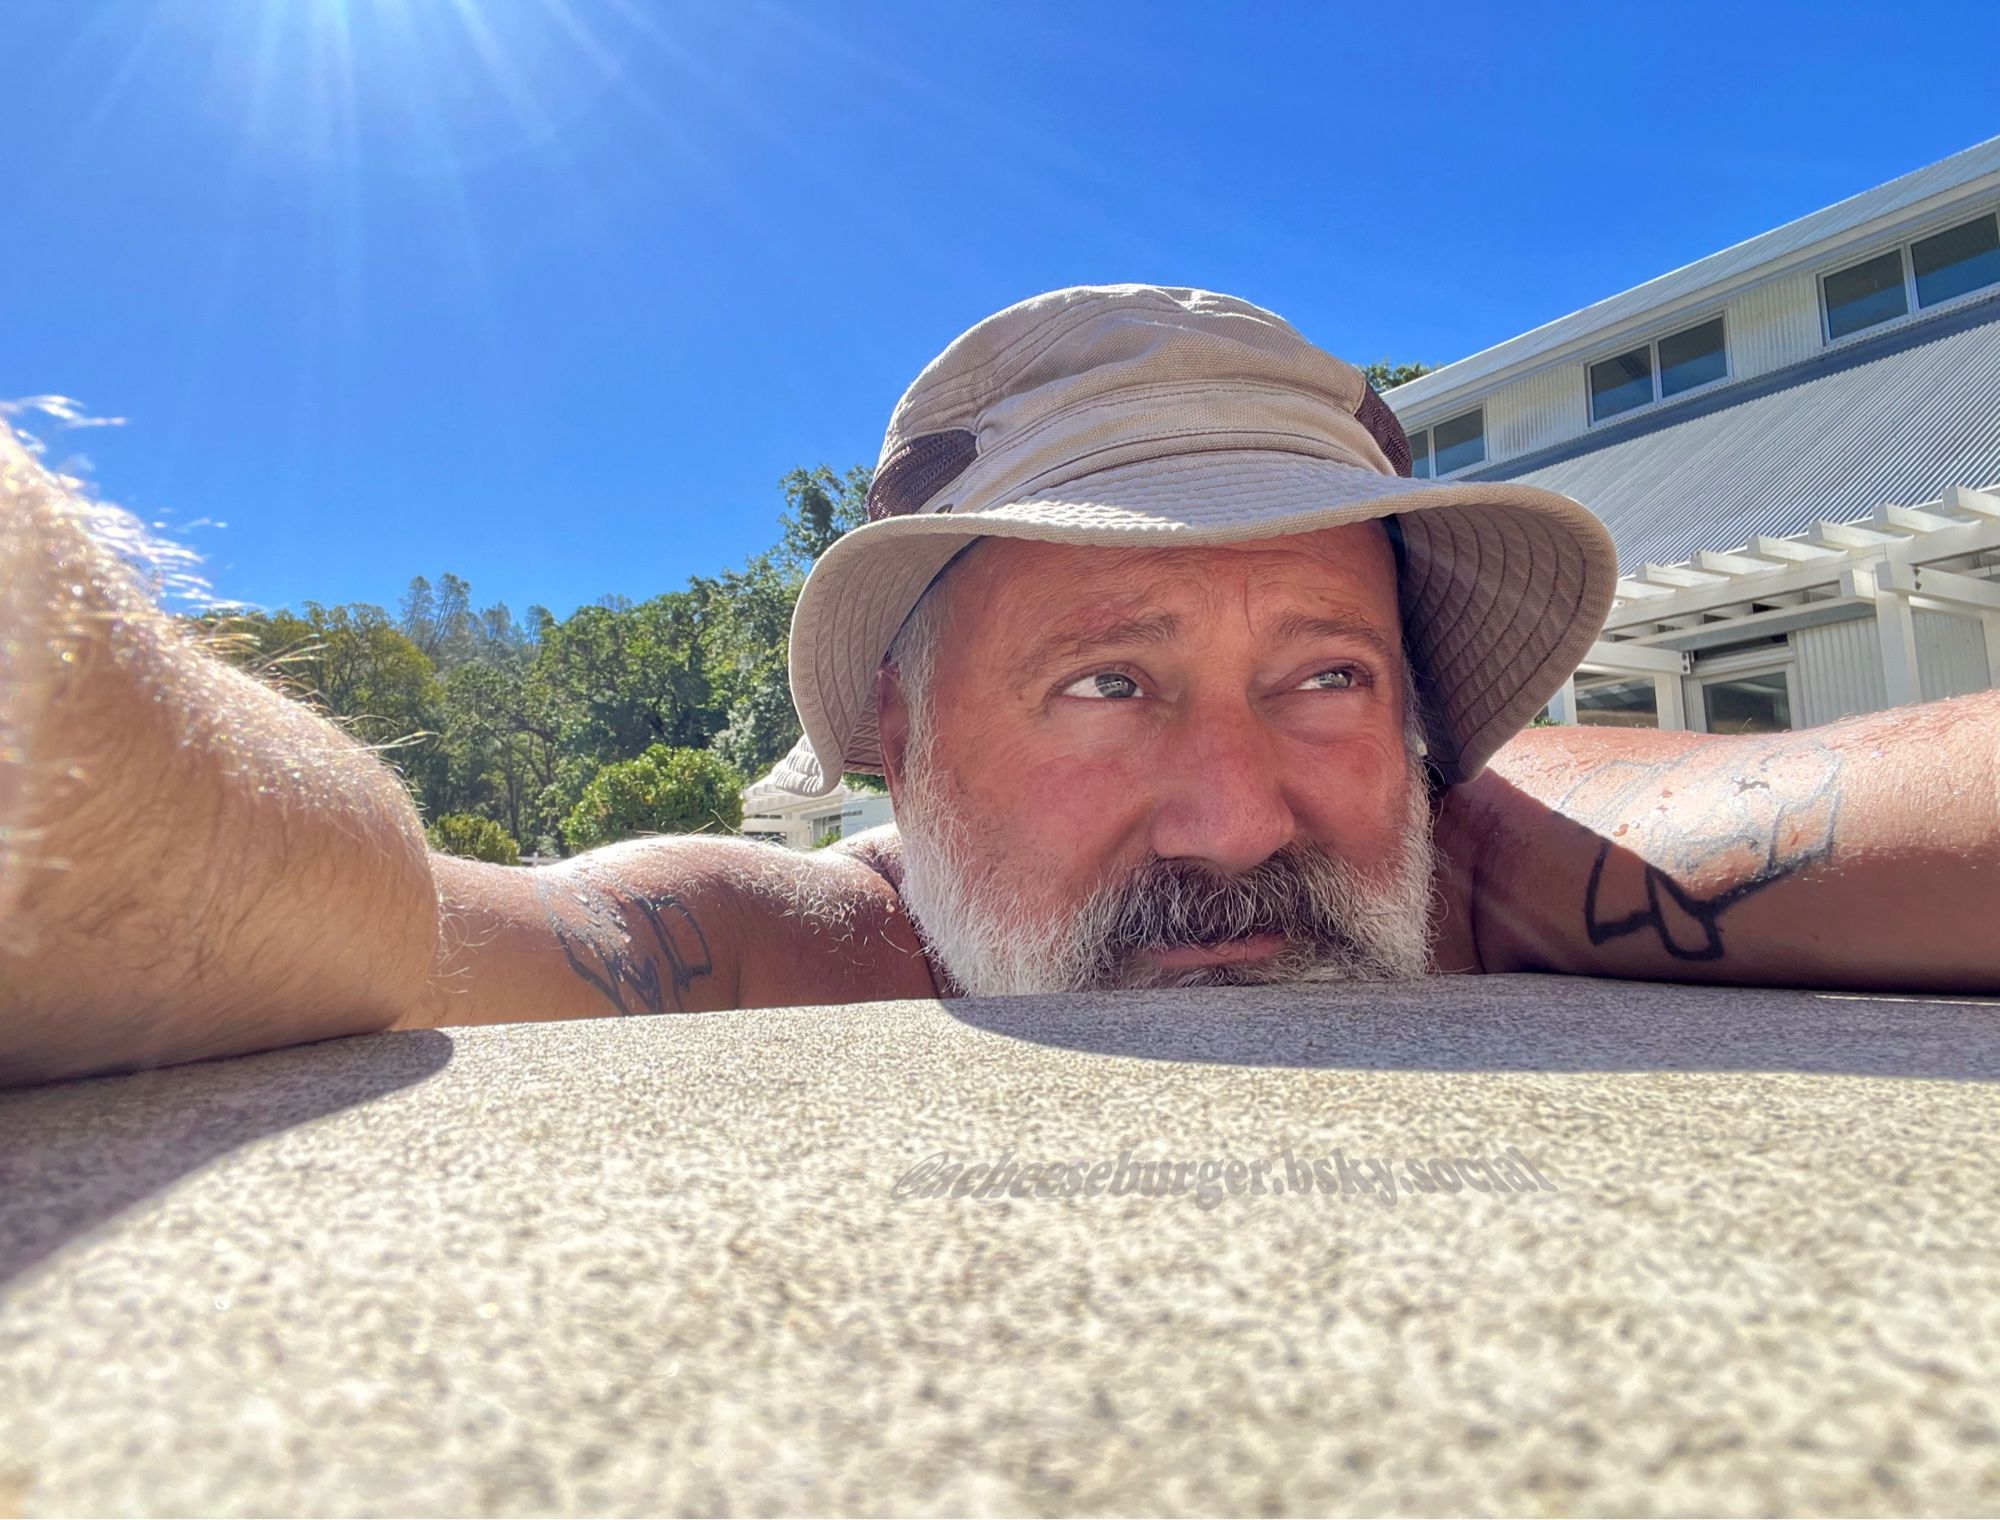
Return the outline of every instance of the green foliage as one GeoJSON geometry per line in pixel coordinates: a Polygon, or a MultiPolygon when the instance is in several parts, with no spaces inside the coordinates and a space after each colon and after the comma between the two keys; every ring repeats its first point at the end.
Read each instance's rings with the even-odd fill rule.
{"type": "Polygon", "coordinates": [[[656,742],[685,747],[702,747],[722,724],[712,707],[712,693],[700,639],[703,593],[694,590],[668,593],[636,605],[607,603],[581,608],[568,621],[551,625],[544,634],[537,663],[541,675],[563,698],[561,742],[566,749],[610,756],[634,756],[656,742]]]}
{"type": "Polygon", "coordinates": [[[589,782],[563,824],[564,835],[573,848],[589,848],[648,833],[683,833],[739,829],[742,819],[742,775],[711,753],[661,744],[653,746],[637,758],[603,767],[589,782]]]}
{"type": "Polygon", "coordinates": [[[728,724],[716,735],[712,746],[715,752],[742,773],[754,776],[764,774],[797,743],[803,733],[792,702],[786,665],[774,658],[759,666],[740,696],[730,705],[728,724]]]}
{"type": "Polygon", "coordinates": [[[470,661],[451,670],[443,679],[443,722],[440,744],[445,761],[444,785],[426,800],[430,805],[469,809],[497,819],[517,838],[547,834],[547,822],[536,806],[543,792],[554,782],[560,757],[561,722],[555,693],[539,672],[532,656],[519,655],[505,660],[470,661]]]}
{"type": "Polygon", "coordinates": [[[427,828],[426,834],[432,848],[441,852],[468,859],[509,866],[520,864],[518,848],[515,840],[494,820],[471,814],[458,813],[441,816],[427,828]]]}
{"type": "Polygon", "coordinates": [[[843,477],[838,476],[825,464],[811,470],[794,470],[781,481],[788,509],[780,518],[781,538],[778,553],[788,567],[803,572],[842,533],[866,521],[866,498],[873,472],[867,467],[855,466],[843,477]]]}
{"type": "Polygon", "coordinates": [[[479,817],[535,853],[568,852],[632,831],[738,826],[741,811],[734,795],[681,816],[658,801],[660,783],[626,771],[591,791],[605,772],[663,751],[705,752],[737,777],[761,775],[790,749],[801,733],[790,701],[786,656],[792,612],[811,564],[842,532],[863,521],[871,471],[858,467],[839,475],[825,465],[785,476],[776,543],[740,566],[637,603],[613,597],[560,620],[536,606],[519,621],[504,604],[477,610],[470,583],[452,574],[412,580],[395,616],[366,603],[196,618],[219,651],[329,715],[399,769],[425,817],[479,817]]]}
{"type": "Polygon", "coordinates": [[[1398,387],[1431,372],[1432,367],[1422,363],[1394,364],[1384,358],[1365,366],[1364,373],[1371,386],[1379,393],[1398,387]]]}
{"type": "Polygon", "coordinates": [[[199,619],[217,651],[263,676],[291,695],[329,716],[360,742],[379,749],[420,795],[438,777],[437,757],[429,744],[440,724],[442,694],[433,664],[378,607],[364,603],[328,607],[308,602],[300,614],[287,610],[204,616],[199,619]]]}

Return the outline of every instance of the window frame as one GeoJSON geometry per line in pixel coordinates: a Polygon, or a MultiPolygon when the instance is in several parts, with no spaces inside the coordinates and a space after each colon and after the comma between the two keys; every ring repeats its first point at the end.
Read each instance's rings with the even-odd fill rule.
{"type": "Polygon", "coordinates": [[[1719,306],[1689,320],[1679,321],[1671,328],[1640,342],[1629,342],[1582,362],[1583,393],[1587,430],[1611,425],[1711,391],[1729,383],[1735,378],[1727,307],[1719,306]],[[1661,341],[1686,333],[1715,321],[1722,322],[1723,373],[1714,379],[1668,395],[1662,394],[1661,371],[1658,349],[1661,341]],[[1642,349],[1646,352],[1650,368],[1651,399],[1603,418],[1595,417],[1590,373],[1594,367],[1642,349]]]}
{"type": "Polygon", "coordinates": [[[1579,672],[1574,678],[1572,711],[1577,726],[1662,730],[1661,702],[1658,680],[1655,676],[1626,673],[1586,674],[1579,672]],[[1644,688],[1651,693],[1651,721],[1644,724],[1588,723],[1582,715],[1586,711],[1585,696],[1589,691],[1620,687],[1644,688]]]}
{"type": "Polygon", "coordinates": [[[1414,477],[1434,481],[1454,478],[1492,462],[1484,416],[1484,401],[1411,430],[1406,430],[1406,438],[1411,442],[1414,458],[1416,439],[1424,439],[1423,457],[1429,462],[1431,474],[1414,477]],[[1480,457],[1446,474],[1437,473],[1436,466],[1435,431],[1440,426],[1458,421],[1475,414],[1479,419],[1480,457]]]}
{"type": "Polygon", "coordinates": [[[1920,302],[1914,266],[1913,245],[1985,219],[1995,224],[1996,233],[2000,233],[2000,208],[1989,207],[1969,215],[1956,213],[1950,218],[1906,235],[1893,243],[1841,261],[1815,274],[1815,286],[1823,347],[1837,347],[1865,339],[1932,314],[2000,294],[1999,280],[1926,305],[1920,302]],[[1906,309],[1904,313],[1836,337],[1831,336],[1831,324],[1825,289],[1827,279],[1859,267],[1893,252],[1899,260],[1906,309]]]}
{"type": "Polygon", "coordinates": [[[1795,652],[1788,647],[1784,650],[1748,650],[1696,662],[1694,673],[1682,678],[1688,687],[1683,705],[1689,727],[1693,732],[1710,733],[1706,688],[1711,685],[1728,684],[1749,677],[1780,675],[1784,679],[1787,708],[1793,725],[1782,732],[1797,732],[1801,726],[1800,689],[1795,652]]]}

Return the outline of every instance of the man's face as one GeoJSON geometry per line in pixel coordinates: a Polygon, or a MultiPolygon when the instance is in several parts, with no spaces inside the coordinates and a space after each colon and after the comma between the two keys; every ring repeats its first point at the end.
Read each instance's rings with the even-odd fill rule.
{"type": "Polygon", "coordinates": [[[1120,550],[989,538],[963,557],[933,596],[943,598],[932,678],[915,702],[887,675],[880,692],[885,757],[904,843],[904,898],[946,971],[973,993],[1419,974],[1426,965],[1430,900],[1429,811],[1409,731],[1393,555],[1379,525],[1363,524],[1240,546],[1120,550]]]}

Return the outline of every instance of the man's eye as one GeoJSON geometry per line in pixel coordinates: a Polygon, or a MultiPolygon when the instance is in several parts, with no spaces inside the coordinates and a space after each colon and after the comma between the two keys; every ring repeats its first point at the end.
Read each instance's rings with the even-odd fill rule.
{"type": "Polygon", "coordinates": [[[1349,690],[1356,685],[1354,672],[1349,669],[1337,668],[1318,672],[1301,683],[1302,688],[1312,690],[1349,690]]]}
{"type": "Polygon", "coordinates": [[[1117,672],[1107,671],[1092,674],[1079,679],[1063,689],[1062,695],[1087,698],[1131,699],[1141,694],[1138,684],[1133,678],[1117,672]]]}

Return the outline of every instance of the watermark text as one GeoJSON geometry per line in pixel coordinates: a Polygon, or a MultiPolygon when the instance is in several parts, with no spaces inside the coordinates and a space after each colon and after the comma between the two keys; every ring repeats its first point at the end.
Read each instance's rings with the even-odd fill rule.
{"type": "Polygon", "coordinates": [[[1424,1195],[1537,1193],[1558,1191],[1554,1181],[1514,1145],[1486,1155],[1417,1155],[1349,1154],[1343,1147],[1315,1153],[1286,1144],[1260,1157],[1144,1158],[1127,1149],[1115,1159],[1023,1159],[1011,1151],[992,1158],[958,1157],[942,1150],[922,1158],[896,1180],[890,1191],[894,1200],[941,1199],[981,1202],[1139,1196],[1190,1201],[1201,1210],[1215,1209],[1225,1198],[1299,1196],[1366,1201],[1393,1208],[1399,1199],[1424,1195]]]}

